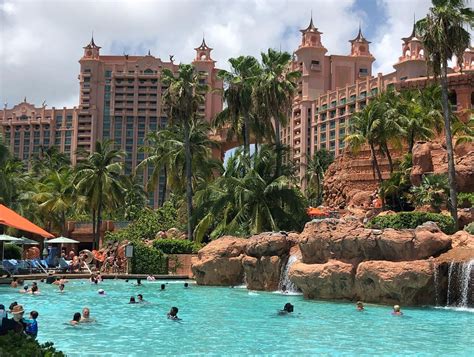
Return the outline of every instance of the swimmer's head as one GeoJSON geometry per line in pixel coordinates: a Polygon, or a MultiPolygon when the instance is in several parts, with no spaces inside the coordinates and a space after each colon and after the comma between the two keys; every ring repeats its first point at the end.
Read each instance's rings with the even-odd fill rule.
{"type": "Polygon", "coordinates": [[[161,290],[165,290],[165,284],[161,284],[161,290]]]}
{"type": "Polygon", "coordinates": [[[105,291],[103,289],[99,289],[98,292],[99,295],[105,295],[105,291]]]}
{"type": "Polygon", "coordinates": [[[133,296],[131,297],[130,298],[129,304],[130,303],[135,303],[136,301],[135,302],[135,297],[133,296]]]}
{"type": "Polygon", "coordinates": [[[400,306],[398,305],[394,305],[393,308],[394,311],[396,312],[400,312],[400,306]]]}
{"type": "Polygon", "coordinates": [[[28,289],[28,285],[24,285],[24,287],[23,287],[26,292],[28,289]]]}
{"type": "Polygon", "coordinates": [[[294,311],[294,306],[290,303],[289,302],[284,305],[284,309],[283,310],[290,313],[294,311]]]}
{"type": "Polygon", "coordinates": [[[186,288],[190,285],[188,283],[184,283],[184,287],[186,288]]]}
{"type": "Polygon", "coordinates": [[[142,294],[138,294],[137,297],[139,301],[142,301],[143,299],[143,295],[142,294]]]}
{"type": "Polygon", "coordinates": [[[364,308],[364,305],[362,301],[357,301],[356,306],[359,308],[364,308]]]}
{"type": "Polygon", "coordinates": [[[169,316],[176,316],[179,310],[177,307],[172,307],[170,310],[169,314],[171,315],[169,316]]]}

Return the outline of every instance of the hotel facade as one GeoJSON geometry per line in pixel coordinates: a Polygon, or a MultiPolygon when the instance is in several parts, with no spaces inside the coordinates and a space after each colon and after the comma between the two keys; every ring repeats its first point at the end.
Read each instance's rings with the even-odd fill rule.
{"type": "MultiPolygon", "coordinates": [[[[165,126],[168,120],[160,102],[166,88],[160,80],[162,70],[166,68],[176,72],[178,68],[171,55],[168,62],[148,54],[144,56],[116,55],[103,55],[92,37],[79,61],[80,69],[78,77],[80,89],[78,106],[73,108],[48,108],[44,105],[37,107],[25,100],[9,109],[5,106],[0,113],[0,130],[14,155],[23,160],[28,160],[43,147],[57,146],[63,152],[69,155],[73,164],[77,163],[76,150],[91,152],[97,140],[113,140],[116,147],[125,151],[125,174],[130,175],[136,165],[147,156],[140,149],[148,133],[165,126]]],[[[300,177],[304,177],[304,169],[308,157],[324,147],[338,156],[345,150],[344,138],[348,134],[350,117],[355,112],[360,110],[379,93],[393,86],[400,89],[424,86],[426,82],[427,69],[422,43],[416,36],[414,28],[410,36],[402,39],[401,55],[390,74],[372,74],[372,65],[375,60],[370,51],[370,42],[364,37],[360,28],[356,37],[350,41],[349,55],[328,55],[322,41],[322,34],[314,25],[311,18],[309,26],[303,30],[299,47],[295,50],[291,67],[301,73],[289,123],[281,131],[282,142],[291,148],[291,158],[300,169],[300,177]]],[[[223,88],[223,82],[217,78],[218,70],[211,56],[211,50],[203,40],[201,45],[195,49],[196,55],[192,63],[203,76],[203,80],[213,90],[206,94],[205,104],[199,108],[202,117],[210,122],[223,108],[222,97],[218,90],[223,88]]],[[[459,113],[474,106],[474,52],[472,48],[467,50],[449,76],[452,104],[459,113]]],[[[158,189],[149,195],[149,205],[156,207],[164,183],[162,177],[158,189]]],[[[139,173],[139,178],[145,185],[151,173],[151,168],[139,173]]],[[[223,151],[237,145],[225,141],[225,135],[216,136],[221,139],[223,151]]],[[[215,152],[215,156],[222,156],[222,152],[215,152]]]]}
{"type": "MultiPolygon", "coordinates": [[[[422,87],[427,84],[427,66],[422,43],[416,35],[414,25],[410,36],[402,38],[401,53],[392,73],[372,75],[372,65],[375,60],[370,51],[370,42],[364,37],[360,28],[356,37],[350,41],[349,55],[327,55],[327,51],[322,42],[322,34],[314,25],[311,18],[309,26],[301,31],[301,43],[294,53],[292,68],[301,72],[297,93],[294,101],[290,120],[287,126],[281,130],[282,142],[291,148],[292,161],[300,168],[300,178],[304,177],[304,169],[309,157],[322,148],[329,150],[337,156],[343,153],[346,146],[344,139],[348,133],[351,114],[364,108],[372,98],[391,87],[401,89],[422,87]]],[[[465,114],[465,109],[474,109],[474,50],[470,48],[465,51],[463,57],[449,75],[450,99],[454,111],[465,114]]]]}

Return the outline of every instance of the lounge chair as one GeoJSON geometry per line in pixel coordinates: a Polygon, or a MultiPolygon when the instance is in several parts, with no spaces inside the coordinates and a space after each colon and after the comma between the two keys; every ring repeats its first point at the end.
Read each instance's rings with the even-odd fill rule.
{"type": "Polygon", "coordinates": [[[69,270],[70,269],[70,265],[64,258],[60,258],[59,260],[59,264],[57,269],[62,272],[65,272],[69,270]]]}

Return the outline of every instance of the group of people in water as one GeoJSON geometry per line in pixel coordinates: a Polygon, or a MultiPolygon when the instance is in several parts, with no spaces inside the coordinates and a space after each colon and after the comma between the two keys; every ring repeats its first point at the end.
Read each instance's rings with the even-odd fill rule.
{"type": "MultiPolygon", "coordinates": [[[[4,305],[0,304],[0,335],[6,334],[9,331],[23,333],[35,339],[38,332],[38,320],[39,313],[34,310],[31,311],[28,318],[24,318],[24,310],[23,306],[14,301],[7,310],[4,305]],[[7,317],[10,313],[11,318],[7,317]]],[[[84,307],[81,312],[74,313],[73,318],[68,323],[73,326],[85,323],[94,323],[97,319],[90,317],[90,308],[84,307]]],[[[45,282],[53,285],[57,285],[59,293],[64,293],[65,289],[65,285],[68,281],[65,276],[59,277],[50,276],[45,279],[41,279],[41,282],[45,282]]],[[[26,284],[18,291],[23,294],[28,294],[37,295],[41,293],[37,283],[32,281],[31,287],[26,284]]],[[[294,306],[288,301],[282,309],[277,311],[277,315],[288,315],[294,313],[294,306]]],[[[141,293],[130,297],[129,304],[144,304],[148,303],[141,293]]],[[[167,314],[168,319],[177,321],[181,320],[178,316],[179,311],[178,307],[173,306],[167,314]]],[[[394,316],[404,316],[399,305],[394,305],[391,314],[394,316]]],[[[97,284],[103,280],[99,273],[90,277],[89,281],[93,284],[97,284]]],[[[15,277],[11,283],[11,287],[17,288],[25,282],[15,277]]],[[[361,300],[356,303],[356,310],[360,312],[366,311],[364,304],[361,300]]],[[[106,296],[105,289],[98,289],[98,296],[106,296]]],[[[137,278],[135,286],[142,286],[140,278],[137,278]]],[[[160,284],[160,291],[166,290],[166,284],[160,284]]],[[[189,285],[186,281],[183,287],[188,289],[189,285]]],[[[130,281],[126,278],[125,282],[130,281]]],[[[151,281],[151,279],[146,280],[151,281]]]]}

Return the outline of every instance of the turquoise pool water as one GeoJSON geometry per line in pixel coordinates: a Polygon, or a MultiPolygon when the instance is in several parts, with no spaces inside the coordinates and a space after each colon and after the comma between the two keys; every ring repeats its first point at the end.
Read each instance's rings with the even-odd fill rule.
{"type": "Polygon", "coordinates": [[[39,312],[39,340],[43,342],[50,340],[61,350],[72,356],[110,356],[203,355],[372,355],[465,356],[474,355],[474,311],[458,311],[450,309],[424,308],[406,308],[404,317],[390,316],[390,308],[385,306],[366,305],[367,311],[362,313],[355,311],[354,304],[303,300],[303,296],[291,296],[274,293],[250,292],[241,288],[224,288],[202,287],[191,284],[189,289],[184,289],[182,281],[169,281],[165,291],[160,291],[160,284],[165,282],[144,282],[141,288],[121,280],[108,280],[96,286],[84,281],[75,280],[67,284],[64,294],[58,293],[55,286],[39,283],[42,295],[36,296],[20,294],[17,289],[0,286],[0,302],[7,306],[13,301],[23,304],[27,312],[34,309],[39,312]],[[91,316],[96,318],[98,322],[74,327],[67,325],[74,312],[80,312],[85,305],[91,309],[91,316]],[[287,302],[291,302],[296,307],[293,316],[277,316],[276,311],[287,302]],[[165,315],[172,305],[180,308],[181,323],[168,320],[165,315]],[[149,304],[129,305],[129,297],[142,293],[149,304]],[[96,291],[103,287],[107,295],[101,298],[96,291]]]}

